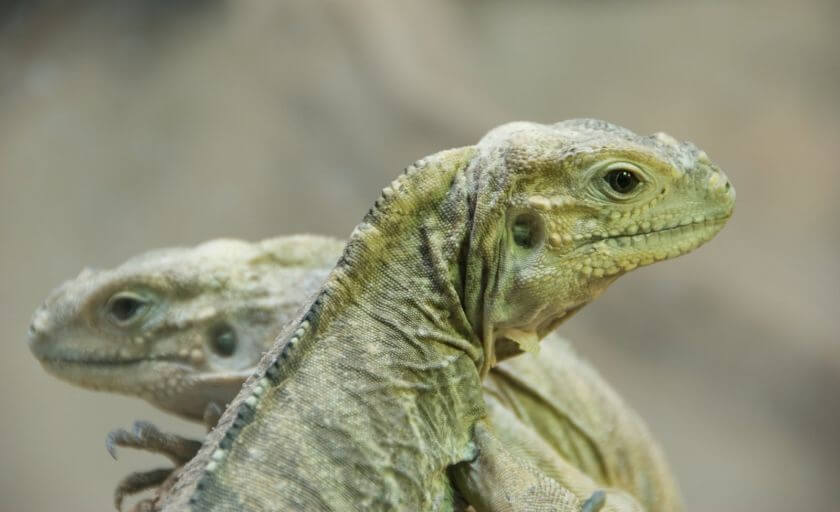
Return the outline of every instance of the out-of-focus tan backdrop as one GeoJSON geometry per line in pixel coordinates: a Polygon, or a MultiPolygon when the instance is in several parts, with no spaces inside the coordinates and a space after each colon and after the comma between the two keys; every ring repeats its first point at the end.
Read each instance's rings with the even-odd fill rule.
{"type": "Polygon", "coordinates": [[[281,2],[186,1],[102,2],[3,2],[0,15],[0,332],[5,343],[0,358],[0,510],[109,511],[113,486],[127,472],[166,465],[161,459],[125,451],[116,463],[104,452],[106,431],[143,417],[180,432],[201,435],[201,428],[169,418],[139,400],[76,389],[43,374],[24,342],[30,315],[49,290],[87,265],[108,267],[148,248],[192,244],[223,235],[255,240],[283,233],[314,232],[346,237],[384,186],[412,160],[443,148],[473,143],[492,126],[516,118],[547,122],[582,116],[604,118],[643,133],[664,130],[700,145],[729,174],[739,194],[736,215],[719,237],[693,255],[632,273],[561,329],[648,421],[674,464],[690,511],[833,510],[840,508],[840,362],[838,146],[840,139],[840,5],[830,0],[678,3],[652,1],[480,2],[305,1],[281,2]]]}

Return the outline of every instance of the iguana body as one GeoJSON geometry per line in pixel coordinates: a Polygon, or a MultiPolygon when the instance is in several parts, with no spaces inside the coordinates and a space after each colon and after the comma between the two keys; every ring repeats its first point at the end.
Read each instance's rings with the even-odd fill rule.
{"type": "MultiPolygon", "coordinates": [[[[184,381],[211,382],[214,393],[174,396],[177,387],[150,386],[163,392],[146,396],[152,403],[172,412],[174,405],[194,401],[176,413],[196,420],[213,400],[223,405],[233,399],[235,391],[219,397],[220,383],[233,379],[239,384],[223,387],[237,390],[245,380],[240,365],[256,366],[259,354],[273,344],[274,335],[319,287],[344,245],[332,239],[312,236],[292,236],[251,244],[235,240],[216,240],[191,249],[158,250],[132,259],[116,269],[96,272],[89,271],[58,289],[45,303],[43,317],[65,320],[49,329],[64,334],[34,338],[31,346],[49,371],[78,385],[140,396],[148,390],[150,380],[159,379],[165,386],[170,362],[161,360],[160,345],[172,345],[174,354],[201,352],[201,356],[180,360],[184,381]],[[141,346],[147,356],[134,354],[127,360],[146,359],[144,364],[124,365],[120,373],[101,371],[95,357],[109,347],[139,348],[133,339],[141,335],[145,341],[141,346]],[[146,301],[130,321],[116,321],[110,309],[118,298],[138,297],[146,301]],[[239,365],[224,364],[215,334],[220,324],[230,325],[234,344],[225,356],[239,365]],[[270,326],[251,320],[257,311],[270,322],[270,326]],[[149,328],[150,323],[181,328],[159,329],[149,328]],[[195,295],[187,291],[206,288],[206,292],[195,295]],[[96,317],[94,324],[81,320],[96,317]],[[89,365],[88,375],[80,370],[89,365]]],[[[520,445],[521,454],[547,473],[560,464],[581,470],[580,485],[615,488],[630,493],[650,512],[679,510],[678,492],[660,452],[641,421],[585,361],[578,358],[566,341],[551,333],[539,355],[527,354],[503,361],[489,373],[484,385],[489,415],[498,435],[509,445],[520,445]],[[542,438],[531,443],[521,432],[542,438]]],[[[158,436],[153,428],[141,423],[142,436],[119,430],[111,439],[116,443],[142,448],[145,435],[158,436]]],[[[169,455],[181,464],[193,456],[200,443],[170,443],[166,447],[169,455]]],[[[159,483],[167,472],[131,475],[144,484],[159,483]]],[[[112,369],[120,358],[115,358],[105,366],[112,369]]]]}
{"type": "Polygon", "coordinates": [[[510,354],[518,346],[529,348],[563,318],[601,293],[619,274],[641,264],[685,253],[715,235],[731,212],[734,196],[722,174],[695,148],[664,136],[643,138],[606,123],[584,120],[545,126],[518,122],[492,130],[477,146],[445,151],[420,161],[383,191],[383,196],[356,229],[314,302],[263,358],[162,505],[164,510],[407,509],[415,510],[454,509],[459,494],[477,509],[578,510],[581,501],[536,469],[509,453],[487,424],[480,380],[495,363],[497,351],[510,354]]]}
{"type": "Polygon", "coordinates": [[[493,130],[476,146],[441,152],[417,163],[391,185],[352,236],[340,260],[314,301],[269,350],[161,506],[172,510],[307,509],[453,509],[460,495],[477,509],[579,510],[580,499],[507,449],[489,427],[480,382],[497,358],[531,347],[565,317],[601,293],[618,275],[640,265],[685,253],[712,237],[730,214],[735,197],[724,176],[695,148],[665,136],[639,137],[619,127],[592,120],[576,120],[548,126],[517,122],[493,130]]]}

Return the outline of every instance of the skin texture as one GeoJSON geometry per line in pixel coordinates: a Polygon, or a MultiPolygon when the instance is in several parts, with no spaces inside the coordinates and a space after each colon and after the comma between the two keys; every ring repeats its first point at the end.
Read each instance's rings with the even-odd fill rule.
{"type": "MultiPolygon", "coordinates": [[[[202,383],[238,378],[237,390],[246,379],[228,365],[207,363],[217,357],[256,366],[260,354],[271,346],[275,337],[265,332],[279,332],[290,316],[315,292],[345,245],[332,239],[313,236],[291,236],[251,244],[236,240],[215,240],[191,249],[158,250],[132,259],[114,270],[88,271],[55,291],[35,317],[63,318],[47,332],[31,339],[32,350],[53,373],[75,384],[92,389],[115,390],[137,397],[146,393],[150,379],[166,384],[171,362],[157,359],[158,345],[176,342],[179,351],[202,351],[202,356],[179,361],[186,373],[202,383]],[[143,337],[144,355],[133,354],[126,361],[142,358],[145,364],[126,364],[120,373],[101,372],[96,360],[111,347],[137,348],[134,338],[143,337]],[[147,302],[127,320],[112,318],[115,299],[141,296],[147,302]],[[233,327],[234,346],[222,355],[213,336],[220,322],[233,327]],[[277,307],[270,329],[248,320],[270,303],[277,307]],[[225,283],[224,287],[212,286],[200,295],[186,292],[209,283],[225,283]],[[156,330],[155,324],[174,325],[178,317],[180,329],[156,330]],[[63,372],[64,360],[75,361],[72,372],[63,372]],[[77,371],[85,360],[92,370],[88,373],[77,371]],[[204,313],[211,305],[216,313],[210,318],[204,313]],[[84,321],[93,317],[108,327],[84,321]]],[[[659,449],[639,417],[629,409],[591,366],[575,354],[568,342],[551,333],[543,343],[539,354],[526,354],[499,363],[483,382],[490,423],[507,448],[566,485],[576,484],[572,494],[587,497],[600,487],[626,492],[649,512],[680,510],[678,491],[659,449]]],[[[137,422],[132,431],[118,430],[109,435],[109,450],[121,445],[165,454],[179,467],[195,455],[201,443],[161,432],[146,422],[137,422]]],[[[206,410],[220,399],[222,406],[234,398],[235,390],[223,398],[214,393],[174,396],[174,391],[193,388],[175,386],[147,396],[151,403],[169,411],[176,404],[196,400],[184,408],[189,411],[206,410]]],[[[171,472],[163,469],[129,475],[117,489],[117,509],[126,494],[162,484],[171,472]]],[[[120,350],[109,366],[119,364],[120,350]]]]}
{"type": "MultiPolygon", "coordinates": [[[[576,120],[550,125],[512,123],[493,130],[476,145],[442,152],[417,162],[389,186],[353,234],[343,254],[313,302],[268,351],[203,446],[159,504],[166,510],[404,509],[445,511],[460,506],[462,496],[478,510],[579,510],[605,498],[599,494],[582,505],[576,495],[505,447],[489,425],[480,382],[498,358],[529,349],[564,318],[596,297],[622,272],[689,251],[714,236],[731,213],[735,195],[724,176],[693,146],[662,135],[643,137],[601,121],[576,120]],[[642,185],[618,194],[608,188],[613,170],[632,174],[642,185]]],[[[618,505],[607,495],[605,508],[618,505]]]]}

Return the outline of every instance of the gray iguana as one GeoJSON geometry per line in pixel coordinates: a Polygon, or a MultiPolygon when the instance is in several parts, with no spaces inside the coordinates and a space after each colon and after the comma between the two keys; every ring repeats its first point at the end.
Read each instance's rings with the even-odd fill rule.
{"type": "MultiPolygon", "coordinates": [[[[157,250],[133,258],[113,270],[83,272],[54,291],[34,316],[31,347],[49,373],[84,387],[144,397],[154,405],[196,421],[203,419],[203,411],[231,400],[275,336],[320,285],[345,244],[334,239],[313,236],[289,236],[252,244],[237,240],[214,240],[190,249],[157,250]]],[[[552,333],[538,354],[527,354],[503,361],[489,372],[484,384],[489,416],[500,438],[546,472],[572,474],[569,464],[586,475],[575,478],[575,492],[587,496],[600,486],[628,492],[649,512],[680,510],[678,491],[661,453],[642,422],[586,362],[578,358],[568,343],[552,333]]],[[[109,435],[109,449],[120,445],[162,452],[180,466],[195,455],[201,442],[162,433],[146,422],[137,422],[133,431],[118,430],[109,435]]],[[[131,474],[117,489],[116,504],[119,509],[124,495],[163,483],[170,470],[131,474]]]]}
{"type": "Polygon", "coordinates": [[[494,129],[476,145],[445,151],[418,161],[388,187],[352,235],[340,259],[312,302],[267,352],[206,441],[159,504],[164,510],[381,509],[453,509],[464,499],[478,510],[580,510],[581,500],[541,470],[508,449],[489,424],[480,381],[499,358],[535,348],[537,341],[573,312],[596,297],[619,275],[641,265],[687,252],[714,236],[732,212],[734,192],[723,174],[697,148],[661,134],[643,138],[606,122],[576,119],[551,125],[513,123],[494,129]]]}

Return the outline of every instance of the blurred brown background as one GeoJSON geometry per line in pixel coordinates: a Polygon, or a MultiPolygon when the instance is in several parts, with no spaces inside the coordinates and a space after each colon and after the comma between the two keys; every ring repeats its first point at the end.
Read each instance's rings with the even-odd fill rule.
{"type": "Polygon", "coordinates": [[[547,122],[582,116],[605,118],[642,133],[664,130],[700,145],[728,174],[738,190],[737,215],[716,240],[692,255],[633,273],[561,329],[648,420],[674,465],[690,511],[840,510],[840,362],[838,146],[840,139],[840,6],[831,0],[676,3],[652,1],[480,2],[305,1],[283,2],[184,1],[3,2],[0,13],[0,321],[5,350],[0,358],[0,510],[110,511],[113,486],[128,471],[164,466],[164,460],[124,451],[115,463],[102,447],[106,431],[141,417],[184,433],[201,434],[201,428],[170,419],[139,400],[94,393],[69,386],[43,374],[24,342],[30,315],[49,290],[87,265],[112,266],[147,248],[194,244],[221,235],[255,240],[283,233],[316,232],[346,237],[384,185],[412,160],[443,148],[473,143],[492,126],[515,118],[547,122]]]}

